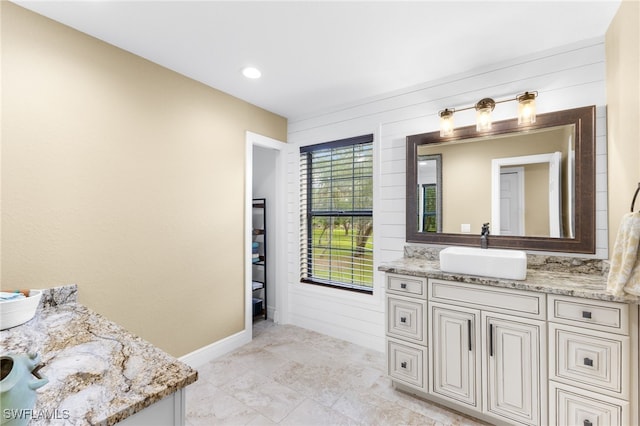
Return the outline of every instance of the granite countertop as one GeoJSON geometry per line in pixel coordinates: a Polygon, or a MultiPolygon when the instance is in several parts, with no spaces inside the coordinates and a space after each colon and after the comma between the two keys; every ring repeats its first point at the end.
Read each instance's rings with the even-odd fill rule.
{"type": "Polygon", "coordinates": [[[631,295],[617,296],[606,290],[607,276],[601,273],[587,273],[561,272],[554,270],[528,269],[526,280],[514,280],[441,272],[438,260],[415,257],[406,257],[394,261],[382,263],[377,269],[386,272],[413,276],[456,281],[474,284],[531,291],[609,301],[640,304],[640,298],[631,295]]]}
{"type": "Polygon", "coordinates": [[[34,413],[59,413],[59,420],[33,418],[30,425],[59,423],[64,415],[64,424],[85,425],[112,425],[124,419],[183,388],[197,380],[197,371],[144,340],[136,336],[77,302],[77,286],[73,285],[43,290],[43,295],[35,317],[23,325],[0,331],[0,351],[4,354],[24,354],[37,351],[44,366],[39,372],[50,382],[37,390],[38,395],[34,413]]]}

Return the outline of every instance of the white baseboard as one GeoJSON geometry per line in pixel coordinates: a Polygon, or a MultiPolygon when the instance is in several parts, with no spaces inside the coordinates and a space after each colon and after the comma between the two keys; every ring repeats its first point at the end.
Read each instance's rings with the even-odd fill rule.
{"type": "Polygon", "coordinates": [[[272,307],[268,306],[267,309],[267,318],[273,320],[273,322],[277,324],[279,319],[279,315],[275,308],[276,307],[272,307]]]}
{"type": "Polygon", "coordinates": [[[252,341],[252,329],[250,328],[220,340],[204,347],[198,349],[179,358],[179,360],[196,369],[211,361],[236,349],[252,341]]]}

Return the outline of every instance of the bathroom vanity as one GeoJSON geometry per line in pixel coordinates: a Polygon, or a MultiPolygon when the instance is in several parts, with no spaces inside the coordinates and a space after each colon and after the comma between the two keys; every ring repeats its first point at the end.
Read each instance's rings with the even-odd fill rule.
{"type": "Polygon", "coordinates": [[[569,257],[555,265],[527,270],[527,279],[520,281],[441,272],[438,260],[418,257],[406,257],[397,261],[381,265],[378,269],[386,272],[386,345],[388,374],[396,388],[495,424],[554,425],[577,425],[582,426],[638,424],[638,299],[634,297],[616,297],[606,291],[606,276],[602,271],[569,257]]]}
{"type": "Polygon", "coordinates": [[[592,105],[537,115],[536,122],[523,125],[515,119],[499,121],[488,132],[473,126],[456,128],[452,135],[436,131],[406,136],[406,242],[433,245],[429,247],[406,245],[404,258],[379,266],[385,273],[387,371],[395,387],[495,424],[595,426],[599,425],[640,425],[638,414],[638,297],[615,297],[606,291],[606,263],[599,259],[571,257],[583,254],[602,258],[607,255],[606,231],[606,214],[606,196],[595,197],[598,192],[606,194],[606,184],[598,186],[596,176],[606,183],[606,170],[597,167],[596,151],[606,152],[606,130],[596,133],[596,120],[606,121],[604,111],[592,105]],[[522,264],[511,258],[512,250],[563,253],[559,257],[519,253],[522,264]],[[493,249],[505,249],[496,263],[485,253],[493,249]],[[444,257],[433,246],[452,246],[444,257]]]}
{"type": "Polygon", "coordinates": [[[122,424],[185,425],[184,399],[185,387],[197,380],[197,371],[96,313],[77,303],[77,287],[73,285],[44,290],[35,318],[26,323],[0,332],[0,349],[3,354],[22,354],[37,352],[44,364],[40,372],[49,382],[37,390],[37,399],[33,411],[23,413],[32,419],[30,424],[80,424],[103,425],[122,424]]]}

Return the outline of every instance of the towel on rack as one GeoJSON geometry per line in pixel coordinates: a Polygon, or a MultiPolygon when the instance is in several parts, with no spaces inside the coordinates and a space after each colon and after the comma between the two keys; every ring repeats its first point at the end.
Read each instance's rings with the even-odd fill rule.
{"type": "Polygon", "coordinates": [[[631,213],[627,213],[623,218],[619,228],[611,258],[611,264],[608,278],[607,287],[613,294],[620,296],[626,292],[633,295],[640,296],[640,212],[635,212],[631,213]]]}

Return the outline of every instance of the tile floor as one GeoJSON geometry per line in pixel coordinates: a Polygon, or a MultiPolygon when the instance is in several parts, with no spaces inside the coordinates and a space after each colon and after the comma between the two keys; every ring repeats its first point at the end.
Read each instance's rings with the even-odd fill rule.
{"type": "Polygon", "coordinates": [[[186,400],[187,426],[214,425],[291,425],[300,426],[323,425],[479,425],[483,424],[459,414],[414,398],[392,389],[390,380],[385,377],[385,363],[384,354],[298,327],[287,325],[276,325],[271,321],[262,321],[254,324],[254,338],[252,342],[227,355],[211,362],[199,369],[199,380],[187,388],[186,400]]]}

